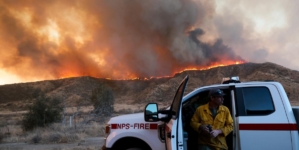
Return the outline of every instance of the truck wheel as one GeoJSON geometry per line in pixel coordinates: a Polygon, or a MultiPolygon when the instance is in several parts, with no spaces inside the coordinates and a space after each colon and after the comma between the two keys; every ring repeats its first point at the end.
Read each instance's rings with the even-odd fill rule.
{"type": "Polygon", "coordinates": [[[137,148],[133,147],[135,148],[125,148],[122,150],[150,150],[152,149],[144,148],[137,148]]]}
{"type": "Polygon", "coordinates": [[[124,138],[117,141],[112,148],[112,150],[151,150],[151,149],[148,144],[144,142],[144,141],[137,138],[129,137],[131,138],[124,138]]]}

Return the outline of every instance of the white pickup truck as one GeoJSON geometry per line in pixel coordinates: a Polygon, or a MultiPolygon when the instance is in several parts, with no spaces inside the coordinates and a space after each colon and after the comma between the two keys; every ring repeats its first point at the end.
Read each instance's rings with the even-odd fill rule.
{"type": "Polygon", "coordinates": [[[207,86],[196,89],[190,93],[183,97],[184,91],[188,81],[188,76],[186,76],[179,87],[176,93],[171,106],[169,110],[158,111],[158,107],[156,103],[151,103],[147,105],[144,112],[146,121],[151,122],[162,121],[165,126],[164,133],[160,135],[165,140],[166,150],[190,150],[197,147],[197,133],[189,125],[190,120],[196,108],[208,102],[208,93],[211,89],[216,88],[223,90],[226,95],[224,97],[224,105],[228,107],[231,112],[234,123],[234,127],[233,132],[226,137],[228,148],[232,150],[299,150],[298,127],[296,122],[299,112],[298,107],[291,107],[289,100],[283,87],[280,83],[271,81],[247,82],[241,83],[237,80],[228,80],[223,84],[207,86]],[[158,117],[159,114],[165,114],[167,117],[158,117]]]}
{"type": "Polygon", "coordinates": [[[198,88],[183,97],[185,88],[189,78],[187,75],[180,85],[174,97],[172,105],[166,110],[159,110],[157,103],[149,103],[146,107],[144,113],[119,116],[110,119],[106,128],[107,137],[104,145],[102,149],[130,149],[153,150],[181,150],[194,149],[197,145],[197,133],[189,125],[190,120],[197,107],[208,102],[208,94],[211,89],[216,88],[222,89],[225,94],[223,105],[227,106],[231,112],[234,123],[234,130],[226,138],[227,144],[230,150],[269,150],[299,150],[298,126],[295,119],[299,118],[299,107],[291,107],[289,100],[283,87],[279,82],[269,81],[240,82],[231,78],[223,84],[217,84],[198,88]]]}

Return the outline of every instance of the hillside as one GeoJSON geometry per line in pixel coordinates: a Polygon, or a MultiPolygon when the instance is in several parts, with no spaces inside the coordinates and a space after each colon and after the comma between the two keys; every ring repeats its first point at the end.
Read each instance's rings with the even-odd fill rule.
{"type": "Polygon", "coordinates": [[[286,90],[292,105],[297,105],[299,93],[296,89],[299,89],[299,72],[273,63],[248,63],[214,68],[207,70],[202,70],[186,71],[179,73],[172,77],[164,78],[156,78],[148,80],[136,79],[138,80],[111,80],[86,76],[82,77],[76,77],[63,79],[24,83],[4,85],[0,86],[0,110],[23,110],[31,103],[33,99],[42,94],[44,94],[49,97],[63,99],[68,107],[80,105],[82,106],[91,105],[90,101],[91,91],[101,85],[103,85],[112,89],[115,99],[115,103],[137,104],[141,104],[149,102],[157,102],[166,104],[170,102],[177,87],[180,81],[188,74],[190,78],[186,91],[186,93],[191,91],[197,87],[213,84],[220,83],[223,77],[232,76],[239,76],[241,81],[272,80],[282,83],[286,90]]]}

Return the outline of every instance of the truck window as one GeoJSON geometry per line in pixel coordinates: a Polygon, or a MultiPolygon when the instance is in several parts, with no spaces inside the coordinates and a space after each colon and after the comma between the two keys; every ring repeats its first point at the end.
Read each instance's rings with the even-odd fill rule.
{"type": "Polygon", "coordinates": [[[245,87],[243,88],[237,88],[236,90],[237,106],[237,110],[238,116],[248,116],[263,115],[267,115],[273,113],[275,110],[272,97],[270,92],[268,88],[266,87],[245,87]]]}

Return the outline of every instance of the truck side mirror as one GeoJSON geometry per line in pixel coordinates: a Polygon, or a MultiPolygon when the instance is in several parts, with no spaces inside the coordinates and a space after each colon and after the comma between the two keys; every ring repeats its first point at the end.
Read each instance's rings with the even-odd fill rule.
{"type": "Polygon", "coordinates": [[[158,107],[157,103],[150,103],[146,105],[144,113],[144,120],[147,122],[155,122],[159,120],[158,115],[158,107]]]}

